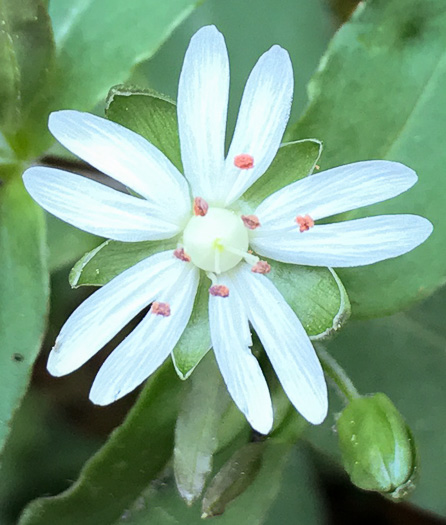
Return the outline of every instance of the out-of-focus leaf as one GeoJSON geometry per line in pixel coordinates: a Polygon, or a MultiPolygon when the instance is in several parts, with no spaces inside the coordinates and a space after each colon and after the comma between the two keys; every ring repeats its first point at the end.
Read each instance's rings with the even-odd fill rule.
{"type": "Polygon", "coordinates": [[[49,133],[45,132],[47,116],[50,111],[67,108],[82,110],[90,110],[106,95],[111,86],[121,83],[127,79],[136,64],[151,57],[168,37],[175,27],[183,21],[194,9],[199,0],[170,0],[161,4],[158,0],[134,0],[130,3],[119,0],[109,0],[105,3],[101,0],[58,0],[50,2],[49,10],[53,25],[57,51],[55,72],[51,81],[51,96],[39,99],[35,105],[35,110],[27,130],[24,130],[18,140],[29,143],[30,151],[40,152],[51,144],[49,133]],[[41,137],[35,137],[37,124],[42,131],[41,137]],[[33,144],[27,136],[28,131],[33,134],[33,144]]]}
{"type": "Polygon", "coordinates": [[[39,0],[0,0],[0,124],[4,131],[11,132],[19,127],[22,117],[22,113],[26,111],[34,97],[44,85],[54,53],[54,45],[49,16],[43,3],[39,0]]]}
{"type": "Polygon", "coordinates": [[[177,378],[169,362],[152,377],[125,421],[111,436],[108,441],[96,455],[91,458],[82,471],[78,480],[66,492],[51,498],[42,498],[34,501],[26,508],[20,520],[20,525],[46,525],[51,522],[60,525],[71,525],[76,522],[85,525],[94,525],[112,523],[120,517],[124,511],[166,464],[172,453],[175,422],[183,385],[177,378]]]}
{"type": "Polygon", "coordinates": [[[176,105],[168,98],[151,90],[144,90],[127,86],[115,86],[109,93],[106,105],[106,117],[134,131],[144,137],[166,155],[181,172],[182,168],[177,119],[176,105]]]}
{"type": "Polygon", "coordinates": [[[434,223],[434,233],[423,245],[407,255],[363,268],[338,270],[352,301],[353,314],[359,317],[372,317],[395,312],[428,295],[446,280],[446,262],[442,255],[446,230],[446,219],[443,211],[446,182],[444,175],[444,145],[446,141],[446,31],[446,4],[441,0],[427,0],[421,3],[416,0],[377,0],[363,3],[336,35],[309,87],[311,102],[304,116],[289,136],[294,139],[316,136],[324,142],[324,152],[320,163],[323,169],[360,160],[381,158],[403,162],[417,171],[420,179],[415,187],[395,199],[353,212],[350,217],[395,213],[415,213],[429,218],[434,223]]]}
{"type": "MultiPolygon", "coordinates": [[[[264,522],[266,514],[281,490],[281,479],[291,448],[290,444],[280,444],[271,442],[266,444],[256,443],[251,444],[256,452],[264,447],[264,457],[259,460],[261,464],[256,476],[251,480],[252,482],[238,498],[229,504],[224,514],[216,519],[220,525],[239,525],[243,523],[251,525],[260,525],[264,522]]],[[[205,522],[200,518],[202,513],[199,501],[191,507],[187,507],[179,495],[172,477],[159,484],[153,484],[123,515],[114,525],[144,525],[153,523],[157,525],[199,525],[205,522]]]]}
{"type": "Polygon", "coordinates": [[[189,380],[187,385],[188,389],[185,395],[176,425],[174,456],[174,468],[176,483],[179,491],[184,500],[190,505],[201,495],[207,478],[211,471],[213,456],[218,446],[217,433],[221,417],[230,400],[213,356],[209,355],[200,365],[189,380]]]}
{"type": "MultiPolygon", "coordinates": [[[[444,387],[444,372],[446,368],[446,333],[444,321],[446,313],[446,292],[444,288],[428,300],[410,311],[382,319],[350,323],[327,348],[339,360],[362,394],[381,391],[388,395],[406,420],[413,433],[418,449],[420,461],[420,475],[410,501],[429,510],[446,516],[446,504],[444,496],[444,465],[446,461],[446,451],[444,445],[444,430],[446,426],[446,395],[444,387]]],[[[337,437],[332,431],[333,419],[329,417],[323,426],[312,429],[311,439],[326,452],[330,451],[338,459],[337,437]]],[[[338,400],[332,399],[331,404],[334,410],[339,408],[338,400]]]]}
{"type": "MultiPolygon", "coordinates": [[[[15,177],[6,182],[0,189],[0,355],[0,368],[2,375],[0,386],[0,449],[8,435],[10,422],[13,413],[24,394],[28,385],[33,364],[39,350],[44,332],[48,305],[49,285],[46,256],[46,232],[43,211],[29,196],[25,190],[20,179],[15,177]]],[[[15,175],[19,175],[19,167],[15,175]]]]}

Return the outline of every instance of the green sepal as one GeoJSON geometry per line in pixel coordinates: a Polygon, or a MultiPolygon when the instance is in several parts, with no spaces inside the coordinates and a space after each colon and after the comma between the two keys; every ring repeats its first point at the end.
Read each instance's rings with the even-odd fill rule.
{"type": "Polygon", "coordinates": [[[87,253],[75,264],[70,273],[69,278],[70,285],[74,288],[82,286],[101,286],[106,284],[115,277],[124,271],[146,258],[159,252],[165,251],[170,249],[174,250],[177,245],[176,237],[168,240],[156,241],[130,242],[128,243],[110,240],[106,241],[93,250],[87,253]]]}
{"type": "Polygon", "coordinates": [[[122,125],[144,137],[152,144],[165,154],[178,169],[182,170],[176,107],[175,103],[169,98],[150,89],[141,89],[133,86],[119,85],[111,89],[107,98],[105,111],[107,118],[122,125]]]}
{"type": "Polygon", "coordinates": [[[200,281],[195,300],[192,314],[186,327],[172,354],[173,363],[178,374],[181,379],[187,379],[201,360],[211,348],[211,340],[209,323],[208,304],[210,280],[201,272],[200,281]]]}
{"type": "Polygon", "coordinates": [[[309,139],[290,142],[282,145],[279,149],[272,163],[268,169],[240,198],[236,204],[245,212],[251,212],[255,210],[261,202],[274,193],[288,185],[309,175],[312,173],[321,154],[322,150],[322,143],[315,139],[309,139]]]}
{"type": "Polygon", "coordinates": [[[268,276],[283,296],[286,301],[294,311],[312,340],[321,340],[329,337],[340,328],[350,316],[351,310],[348,295],[340,279],[332,269],[328,268],[315,267],[295,265],[268,260],[271,266],[271,271],[268,276]]]}

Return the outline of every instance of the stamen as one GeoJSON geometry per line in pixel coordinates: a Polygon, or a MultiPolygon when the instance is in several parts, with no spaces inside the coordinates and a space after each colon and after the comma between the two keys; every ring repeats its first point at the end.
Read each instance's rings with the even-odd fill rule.
{"type": "Polygon", "coordinates": [[[259,260],[259,258],[251,253],[247,252],[228,246],[224,245],[224,249],[231,253],[232,253],[241,257],[247,262],[252,265],[255,265],[259,260]]]}
{"type": "Polygon", "coordinates": [[[214,285],[209,288],[209,291],[210,295],[214,296],[223,297],[228,297],[229,295],[229,288],[224,285],[214,285]]]}
{"type": "Polygon", "coordinates": [[[167,317],[171,315],[170,305],[168,303],[158,302],[154,301],[152,304],[150,311],[153,314],[159,315],[165,317],[167,317]]]}
{"type": "Polygon", "coordinates": [[[307,231],[314,226],[314,221],[308,214],[304,216],[297,216],[295,220],[296,220],[296,222],[300,227],[300,232],[304,232],[307,231]]]}
{"type": "Polygon", "coordinates": [[[260,222],[257,216],[253,215],[242,215],[241,218],[243,222],[245,227],[251,230],[253,230],[259,227],[260,226],[260,222]]]}
{"type": "Polygon", "coordinates": [[[180,247],[182,248],[177,248],[173,253],[174,256],[180,260],[184,262],[189,262],[191,261],[191,257],[184,251],[184,248],[180,247]]]}
{"type": "Polygon", "coordinates": [[[240,154],[235,156],[234,159],[234,165],[239,168],[244,170],[248,169],[252,169],[254,166],[254,159],[251,155],[244,153],[245,154],[240,154]]]}
{"type": "Polygon", "coordinates": [[[320,166],[316,164],[315,167],[316,170],[320,170],[320,166]]]}
{"type": "Polygon", "coordinates": [[[208,204],[203,198],[199,197],[194,197],[193,211],[196,216],[205,216],[207,213],[209,208],[208,204]]]}
{"type": "Polygon", "coordinates": [[[271,266],[265,261],[259,260],[251,269],[252,273],[266,274],[270,272],[271,270],[271,266]]]}

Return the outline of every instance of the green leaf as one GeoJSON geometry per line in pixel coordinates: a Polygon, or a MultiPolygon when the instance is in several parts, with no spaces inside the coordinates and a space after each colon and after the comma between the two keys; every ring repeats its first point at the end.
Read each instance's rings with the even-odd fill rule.
{"type": "Polygon", "coordinates": [[[130,6],[121,0],[109,0],[105,3],[101,0],[58,0],[50,2],[49,10],[53,25],[57,51],[55,72],[51,80],[51,96],[42,97],[36,101],[34,113],[28,127],[17,139],[27,144],[31,151],[40,152],[51,144],[51,137],[46,130],[47,116],[51,111],[67,108],[82,110],[90,110],[102,99],[106,96],[110,87],[126,80],[136,64],[151,57],[165,41],[173,30],[190,14],[199,2],[195,0],[171,0],[162,4],[157,0],[133,0],[130,6]],[[41,135],[36,137],[38,123],[41,135]]]}
{"type": "Polygon", "coordinates": [[[35,95],[44,85],[54,53],[54,45],[49,16],[42,2],[38,0],[0,0],[0,7],[0,124],[5,131],[11,132],[19,127],[22,117],[35,95]]]}
{"type": "MultiPolygon", "coordinates": [[[[49,282],[46,261],[45,240],[46,234],[43,210],[32,201],[18,177],[7,182],[0,189],[0,328],[0,369],[2,373],[2,380],[0,386],[0,449],[9,432],[9,425],[14,411],[25,393],[29,382],[33,364],[38,354],[45,329],[49,291],[49,282]]],[[[21,168],[17,168],[17,176],[21,168]]]]}
{"type": "Polygon", "coordinates": [[[320,163],[324,169],[360,160],[381,158],[403,162],[417,171],[420,179],[415,187],[395,199],[352,213],[351,218],[390,213],[412,213],[425,216],[434,223],[434,233],[428,241],[409,254],[367,267],[338,270],[352,301],[353,313],[358,317],[369,317],[395,312],[426,296],[445,281],[446,267],[441,255],[446,234],[446,217],[443,211],[446,186],[443,151],[446,140],[446,35],[445,31],[446,13],[442,0],[427,0],[421,3],[416,0],[377,0],[363,3],[335,36],[309,87],[310,104],[304,116],[289,136],[295,138],[316,136],[324,142],[324,154],[320,163]]]}
{"type": "Polygon", "coordinates": [[[202,274],[196,296],[193,311],[185,330],[182,335],[173,352],[172,357],[177,372],[182,379],[187,379],[201,360],[211,347],[211,341],[208,310],[209,286],[210,282],[206,276],[202,274]]]}
{"type": "Polygon", "coordinates": [[[312,340],[320,340],[329,337],[339,330],[350,315],[350,305],[348,297],[342,283],[332,269],[301,266],[269,260],[271,271],[268,275],[287,302],[294,311],[312,340]]]}
{"type": "Polygon", "coordinates": [[[26,508],[20,520],[20,525],[46,525],[51,522],[60,525],[70,525],[77,523],[92,525],[111,523],[120,518],[124,511],[141,492],[146,485],[160,472],[172,454],[175,422],[182,388],[169,362],[151,378],[124,423],[116,429],[102,449],[89,460],[82,471],[79,478],[66,492],[51,498],[42,498],[34,501],[26,508]]]}
{"type": "Polygon", "coordinates": [[[112,88],[109,93],[106,104],[106,117],[134,131],[145,138],[166,155],[182,173],[182,168],[176,109],[175,103],[166,97],[151,90],[144,90],[125,85],[112,88]]]}
{"type": "MultiPolygon", "coordinates": [[[[446,333],[444,321],[446,313],[446,291],[444,288],[427,301],[406,313],[400,313],[385,319],[351,322],[327,348],[338,359],[362,394],[381,391],[388,395],[406,420],[413,433],[420,457],[420,476],[415,490],[411,496],[412,502],[429,510],[446,516],[446,503],[444,497],[444,465],[446,461],[446,452],[444,446],[444,430],[446,426],[446,393],[444,387],[444,371],[446,367],[446,333]]],[[[337,437],[332,431],[333,419],[329,417],[324,425],[311,429],[311,438],[325,453],[329,452],[339,460],[337,437]]],[[[339,409],[339,402],[332,398],[332,411],[339,409]]]]}
{"type": "Polygon", "coordinates": [[[201,495],[207,478],[211,471],[213,455],[218,447],[217,433],[222,413],[229,403],[229,398],[213,356],[209,355],[200,365],[187,384],[187,389],[177,421],[175,436],[174,463],[174,468],[176,483],[179,491],[184,500],[190,505],[201,495]]]}
{"type": "Polygon", "coordinates": [[[286,186],[294,182],[311,174],[314,169],[322,151],[322,145],[319,141],[311,139],[287,143],[281,146],[271,165],[262,177],[255,182],[245,193],[237,203],[241,208],[247,212],[253,212],[258,205],[267,197],[286,186]]]}

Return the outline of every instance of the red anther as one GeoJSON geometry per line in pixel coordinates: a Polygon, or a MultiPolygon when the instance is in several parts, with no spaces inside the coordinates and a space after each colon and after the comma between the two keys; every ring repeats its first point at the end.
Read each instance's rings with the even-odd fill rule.
{"type": "Polygon", "coordinates": [[[228,297],[229,295],[229,288],[224,285],[214,285],[209,288],[209,294],[213,296],[224,297],[228,297]]]}
{"type": "Polygon", "coordinates": [[[307,231],[314,226],[314,220],[308,215],[304,215],[306,216],[297,216],[295,220],[296,220],[296,222],[300,227],[300,232],[304,232],[307,231]]]}
{"type": "Polygon", "coordinates": [[[152,304],[150,311],[153,314],[159,315],[165,317],[167,317],[171,315],[170,305],[168,303],[158,302],[154,301],[152,304]]]}
{"type": "Polygon", "coordinates": [[[196,216],[205,216],[207,213],[209,207],[208,204],[203,198],[199,197],[194,197],[193,211],[196,216]]]}
{"type": "Polygon", "coordinates": [[[271,270],[271,266],[265,261],[259,260],[251,269],[252,273],[266,274],[270,272],[271,270]]]}
{"type": "Polygon", "coordinates": [[[240,154],[235,156],[234,159],[234,165],[239,168],[242,169],[250,169],[254,167],[254,159],[251,155],[244,153],[245,154],[240,154]]]}
{"type": "Polygon", "coordinates": [[[191,261],[191,257],[184,251],[184,248],[177,248],[173,253],[174,256],[180,260],[185,262],[189,262],[191,261]]]}
{"type": "Polygon", "coordinates": [[[241,218],[246,228],[253,230],[259,227],[260,226],[260,222],[257,216],[253,215],[242,215],[241,218]]]}

